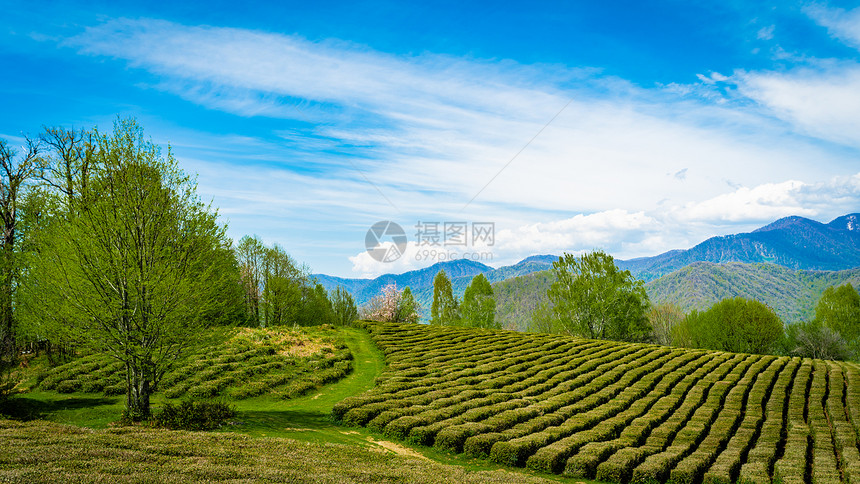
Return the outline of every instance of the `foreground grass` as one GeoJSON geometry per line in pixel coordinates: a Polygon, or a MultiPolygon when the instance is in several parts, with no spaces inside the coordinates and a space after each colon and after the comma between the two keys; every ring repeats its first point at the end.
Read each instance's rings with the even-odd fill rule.
{"type": "MultiPolygon", "coordinates": [[[[508,471],[499,466],[449,453],[392,444],[383,436],[364,428],[349,428],[334,423],[329,415],[335,404],[345,398],[371,389],[385,368],[384,358],[364,330],[344,328],[341,333],[354,358],[354,371],[344,378],[301,397],[285,401],[279,398],[257,397],[234,402],[239,410],[237,423],[213,433],[176,432],[151,429],[109,429],[123,408],[122,398],[88,394],[63,394],[47,391],[34,391],[16,397],[16,406],[25,412],[52,420],[26,423],[0,420],[0,481],[25,482],[96,482],[108,480],[139,482],[233,481],[322,482],[551,482],[522,470],[508,471]]],[[[157,407],[163,400],[157,397],[154,403],[157,407]]],[[[546,476],[553,481],[560,480],[554,476],[546,476]]]]}
{"type": "Polygon", "coordinates": [[[317,444],[282,438],[254,438],[240,434],[189,432],[134,428],[94,430],[42,421],[20,422],[0,419],[0,482],[15,482],[192,482],[229,480],[233,482],[299,482],[338,483],[369,482],[532,483],[550,482],[540,478],[500,470],[475,472],[418,458],[393,454],[383,450],[340,444],[317,444]]]}

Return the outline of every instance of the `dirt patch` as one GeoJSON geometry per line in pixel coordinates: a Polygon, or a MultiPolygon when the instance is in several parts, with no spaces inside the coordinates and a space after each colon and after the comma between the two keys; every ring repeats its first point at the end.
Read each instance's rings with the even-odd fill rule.
{"type": "Polygon", "coordinates": [[[321,396],[322,396],[322,393],[318,394],[313,397],[312,396],[312,400],[316,400],[317,399],[321,396]]]}
{"type": "Polygon", "coordinates": [[[347,435],[356,435],[360,433],[356,431],[355,431],[340,431],[342,434],[347,435]]]}
{"type": "Polygon", "coordinates": [[[306,357],[320,353],[327,349],[329,353],[333,353],[336,349],[334,345],[303,333],[279,328],[241,328],[232,339],[241,339],[262,345],[270,345],[274,347],[277,354],[293,357],[306,357]]]}
{"type": "Polygon", "coordinates": [[[299,432],[310,432],[317,431],[316,429],[308,428],[284,428],[284,431],[299,432]]]}
{"type": "Polygon", "coordinates": [[[369,437],[368,441],[381,447],[397,454],[406,456],[413,457],[425,460],[430,461],[430,459],[411,449],[396,443],[388,441],[376,441],[369,437]]]}

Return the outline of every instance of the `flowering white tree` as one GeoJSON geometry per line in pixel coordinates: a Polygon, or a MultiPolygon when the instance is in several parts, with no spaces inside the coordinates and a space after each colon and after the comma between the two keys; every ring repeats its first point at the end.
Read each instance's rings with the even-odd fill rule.
{"type": "Polygon", "coordinates": [[[383,322],[408,322],[417,323],[419,319],[418,313],[419,307],[408,287],[401,291],[397,289],[396,282],[383,287],[381,294],[376,296],[361,307],[361,317],[364,319],[383,322]]]}

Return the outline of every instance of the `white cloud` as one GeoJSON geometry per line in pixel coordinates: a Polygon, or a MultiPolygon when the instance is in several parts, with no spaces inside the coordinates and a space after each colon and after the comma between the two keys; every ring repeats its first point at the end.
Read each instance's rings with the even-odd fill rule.
{"type": "Polygon", "coordinates": [[[622,240],[630,240],[631,236],[635,238],[644,238],[654,220],[643,212],[630,213],[624,210],[616,209],[587,215],[581,214],[565,219],[551,222],[530,224],[513,230],[501,230],[496,237],[498,250],[520,254],[537,253],[559,253],[563,251],[580,251],[598,248],[605,248],[610,245],[614,246],[622,240]]]}
{"type": "Polygon", "coordinates": [[[855,211],[860,204],[860,173],[853,176],[837,177],[825,182],[807,183],[796,180],[790,180],[778,183],[768,183],[753,187],[741,187],[734,191],[700,202],[690,202],[681,207],[677,207],[670,212],[671,216],[680,222],[712,223],[727,222],[759,223],[772,221],[779,218],[795,215],[810,217],[826,216],[831,218],[839,215],[855,211]]]}
{"type": "Polygon", "coordinates": [[[775,25],[771,25],[766,27],[761,28],[757,33],[757,38],[760,40],[769,40],[773,39],[774,35],[775,25]]]}
{"type": "Polygon", "coordinates": [[[847,44],[860,49],[860,7],[847,11],[836,8],[830,8],[820,4],[811,4],[804,8],[805,12],[820,25],[826,27],[831,35],[847,44]]]}
{"type": "Polygon", "coordinates": [[[767,108],[776,116],[792,124],[799,132],[830,141],[855,147],[860,147],[860,93],[860,65],[853,63],[823,63],[819,68],[805,68],[784,72],[742,72],[737,75],[739,91],[767,108]]]}
{"type": "Polygon", "coordinates": [[[841,188],[847,201],[856,199],[856,189],[848,182],[816,189],[816,180],[832,179],[856,168],[856,151],[860,146],[860,68],[854,63],[819,62],[800,70],[698,74],[699,83],[646,89],[590,69],[454,58],[442,55],[396,56],[342,41],[312,42],[297,36],[230,28],[186,26],[165,21],[118,19],[93,27],[67,43],[84,54],[114,57],[153,74],[152,86],[209,108],[245,116],[264,116],[285,122],[273,135],[287,145],[226,137],[214,145],[242,145],[214,164],[197,149],[183,161],[200,174],[200,186],[236,221],[269,216],[285,228],[297,218],[350,228],[333,243],[355,255],[349,258],[356,273],[367,275],[420,268],[412,245],[401,261],[381,266],[360,250],[364,229],[377,220],[491,220],[497,223],[496,265],[539,252],[579,251],[602,247],[621,257],[644,255],[682,246],[727,224],[745,224],[782,215],[823,213],[814,197],[834,197],[841,188]],[[235,165],[246,162],[242,149],[262,150],[253,169],[237,170],[235,165]],[[488,181],[544,127],[540,135],[484,189],[488,181]],[[725,194],[727,178],[742,187],[725,194]],[[463,205],[483,188],[481,195],[467,208],[463,205]],[[687,221],[694,228],[677,228],[677,220],[687,221]],[[569,102],[568,106],[549,126],[545,124],[569,102]],[[395,210],[376,190],[395,203],[395,210]],[[348,155],[337,152],[348,145],[348,155]]]}
{"type": "Polygon", "coordinates": [[[742,187],[733,192],[721,195],[705,201],[690,203],[675,213],[680,220],[693,220],[701,222],[734,222],[754,220],[765,221],[792,215],[813,216],[816,211],[805,208],[798,203],[797,196],[804,185],[802,182],[793,180],[775,184],[765,184],[752,188],[742,187]]]}

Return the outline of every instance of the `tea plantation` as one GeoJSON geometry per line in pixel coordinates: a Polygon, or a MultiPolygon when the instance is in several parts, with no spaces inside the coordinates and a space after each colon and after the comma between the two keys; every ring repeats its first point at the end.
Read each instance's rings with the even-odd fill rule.
{"type": "MultiPolygon", "coordinates": [[[[293,398],[325,384],[339,380],[352,370],[352,355],[334,331],[318,330],[314,333],[287,329],[258,329],[242,328],[217,338],[208,345],[202,345],[176,365],[161,381],[157,389],[167,398],[207,398],[219,396],[241,399],[267,394],[286,399],[293,398]]],[[[88,355],[41,373],[36,377],[42,390],[54,390],[60,393],[102,393],[107,396],[125,394],[124,366],[104,355],[88,355]]]]}
{"type": "Polygon", "coordinates": [[[346,425],[365,426],[390,438],[504,464],[575,477],[614,482],[729,483],[821,483],[860,482],[860,456],[857,437],[860,426],[860,369],[855,364],[774,356],[738,354],[581,339],[556,335],[401,324],[366,323],[366,328],[385,355],[388,367],[372,390],[337,403],[332,415],[346,425]]]}

